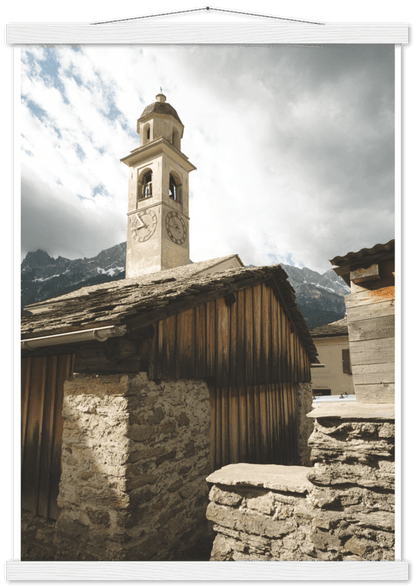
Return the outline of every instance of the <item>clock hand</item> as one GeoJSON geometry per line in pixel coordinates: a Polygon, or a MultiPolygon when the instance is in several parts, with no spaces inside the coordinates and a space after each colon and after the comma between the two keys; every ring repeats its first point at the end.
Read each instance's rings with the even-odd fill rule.
{"type": "Polygon", "coordinates": [[[140,223],[140,225],[136,227],[137,229],[146,228],[149,226],[146,224],[141,216],[138,215],[140,214],[136,214],[136,217],[137,219],[140,223]]]}

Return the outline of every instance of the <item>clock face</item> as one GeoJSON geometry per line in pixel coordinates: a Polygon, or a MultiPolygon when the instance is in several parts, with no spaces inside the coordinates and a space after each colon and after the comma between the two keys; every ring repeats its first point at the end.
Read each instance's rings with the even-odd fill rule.
{"type": "Polygon", "coordinates": [[[148,240],[152,236],[156,229],[157,223],[157,217],[154,211],[150,209],[148,209],[139,212],[132,216],[131,224],[131,228],[132,234],[135,240],[139,242],[143,242],[148,240]]]}
{"type": "Polygon", "coordinates": [[[186,241],[187,235],[187,230],[185,222],[179,213],[175,211],[171,211],[167,214],[165,223],[167,232],[170,238],[174,243],[182,245],[186,241]]]}

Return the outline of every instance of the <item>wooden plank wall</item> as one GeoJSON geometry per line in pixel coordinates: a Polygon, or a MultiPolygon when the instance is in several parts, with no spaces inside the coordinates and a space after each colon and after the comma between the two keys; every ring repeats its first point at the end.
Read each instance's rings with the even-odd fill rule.
{"type": "Polygon", "coordinates": [[[57,503],[61,470],[61,452],[63,421],[62,417],[63,383],[72,373],[75,356],[71,354],[59,355],[22,358],[21,369],[21,421],[22,425],[21,436],[21,504],[24,509],[46,518],[57,519],[60,510],[57,503]]]}
{"type": "Polygon", "coordinates": [[[150,361],[149,375],[152,379],[199,378],[215,378],[217,387],[310,381],[310,361],[299,339],[272,288],[264,283],[206,303],[158,322],[154,338],[150,361]]]}
{"type": "Polygon", "coordinates": [[[380,288],[372,290],[354,287],[355,292],[346,298],[351,362],[356,397],[358,401],[368,403],[390,403],[394,401],[395,366],[394,362],[395,340],[395,288],[385,279],[380,282],[380,288]]]}
{"type": "Polygon", "coordinates": [[[230,463],[269,463],[291,465],[296,464],[297,446],[296,384],[292,383],[245,386],[232,386],[224,388],[213,388],[210,393],[212,421],[211,436],[211,466],[214,470],[230,463]]]}

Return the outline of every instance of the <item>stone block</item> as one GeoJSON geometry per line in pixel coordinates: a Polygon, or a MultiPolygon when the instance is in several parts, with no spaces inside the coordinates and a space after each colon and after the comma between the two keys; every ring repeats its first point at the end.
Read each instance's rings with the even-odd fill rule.
{"type": "Polygon", "coordinates": [[[253,498],[248,498],[246,502],[247,508],[251,510],[254,510],[267,515],[272,515],[275,510],[275,502],[273,499],[273,494],[270,492],[265,495],[253,498]]]}
{"type": "Polygon", "coordinates": [[[190,420],[186,413],[185,412],[181,412],[178,418],[178,426],[180,427],[187,426],[190,424],[190,420]]]}
{"type": "Polygon", "coordinates": [[[180,478],[179,478],[167,486],[167,490],[170,492],[176,492],[181,488],[182,488],[184,484],[184,480],[180,478]]]}
{"type": "Polygon", "coordinates": [[[246,510],[234,509],[232,511],[226,507],[215,504],[211,502],[208,506],[206,515],[208,519],[222,526],[241,531],[245,533],[274,538],[280,537],[294,530],[296,527],[295,521],[284,521],[274,520],[269,517],[262,517],[246,510]]]}
{"type": "Polygon", "coordinates": [[[219,504],[231,506],[236,506],[242,502],[242,496],[232,491],[228,491],[220,488],[214,485],[211,489],[209,495],[210,500],[219,504]]]}
{"type": "Polygon", "coordinates": [[[176,458],[176,450],[172,450],[171,452],[165,453],[161,455],[155,459],[155,465],[160,466],[163,462],[167,461],[171,462],[172,461],[176,458]]]}
{"type": "Polygon", "coordinates": [[[230,555],[232,554],[232,550],[229,544],[229,540],[228,540],[222,535],[217,535],[214,540],[211,553],[211,558],[210,556],[211,561],[224,561],[228,560],[230,555]]]}
{"type": "Polygon", "coordinates": [[[338,551],[341,546],[340,538],[329,532],[325,532],[319,529],[315,529],[310,535],[310,540],[313,544],[315,548],[321,550],[338,551]]]}
{"type": "Polygon", "coordinates": [[[354,537],[351,537],[344,545],[344,551],[352,553],[357,555],[362,556],[364,555],[367,549],[367,543],[354,537]]]}
{"type": "Polygon", "coordinates": [[[56,528],[56,537],[58,542],[64,538],[70,538],[75,541],[81,541],[85,539],[88,535],[88,526],[84,524],[78,520],[69,520],[62,517],[57,519],[56,528]]]}
{"type": "Polygon", "coordinates": [[[169,435],[173,434],[176,430],[177,425],[175,421],[165,421],[160,424],[159,430],[159,434],[168,435],[169,435]]]}
{"type": "Polygon", "coordinates": [[[153,484],[158,481],[159,477],[157,474],[150,474],[146,475],[142,475],[135,477],[129,478],[126,482],[126,491],[137,489],[149,484],[153,484]]]}
{"type": "Polygon", "coordinates": [[[86,508],[86,512],[90,520],[93,524],[105,527],[110,527],[110,515],[108,511],[98,510],[94,510],[90,508],[86,508]]]}
{"type": "Polygon", "coordinates": [[[134,441],[147,441],[151,437],[155,430],[155,427],[151,425],[142,425],[134,424],[129,427],[128,433],[128,437],[134,441]]]}
{"type": "Polygon", "coordinates": [[[159,407],[153,407],[151,416],[148,416],[147,421],[149,425],[155,425],[160,424],[165,416],[165,412],[161,406],[157,406],[159,407]]]}
{"type": "Polygon", "coordinates": [[[312,468],[297,466],[288,466],[238,463],[240,464],[230,464],[212,473],[206,480],[210,483],[229,486],[239,486],[258,487],[281,491],[304,494],[312,488],[307,476],[312,468]]]}

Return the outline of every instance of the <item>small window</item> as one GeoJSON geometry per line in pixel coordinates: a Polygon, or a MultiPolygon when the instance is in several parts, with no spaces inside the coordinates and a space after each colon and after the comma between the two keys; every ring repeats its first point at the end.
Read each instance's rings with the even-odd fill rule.
{"type": "Polygon", "coordinates": [[[147,144],[150,141],[151,137],[151,126],[148,122],[143,128],[143,144],[147,144]]]}
{"type": "Polygon", "coordinates": [[[352,372],[351,369],[350,357],[350,353],[349,349],[342,349],[342,359],[343,373],[350,374],[351,376],[352,372]]]}
{"type": "Polygon", "coordinates": [[[177,191],[177,185],[174,178],[171,173],[169,180],[169,197],[174,200],[177,201],[178,192],[177,191]]]}
{"type": "Polygon", "coordinates": [[[179,148],[179,136],[178,132],[176,128],[173,128],[172,133],[172,143],[178,150],[179,148]]]}

